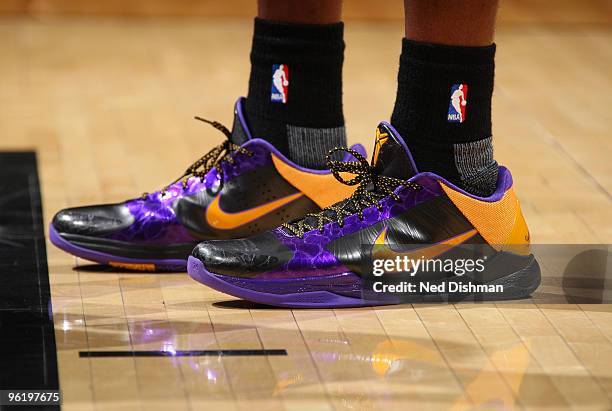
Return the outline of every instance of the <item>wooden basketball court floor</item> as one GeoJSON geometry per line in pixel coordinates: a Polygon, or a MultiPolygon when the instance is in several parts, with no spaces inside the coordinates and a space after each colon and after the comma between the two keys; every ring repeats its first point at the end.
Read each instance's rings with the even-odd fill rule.
{"type": "MultiPolygon", "coordinates": [[[[509,409],[612,409],[612,305],[565,303],[551,272],[533,300],[496,304],[420,304],[367,309],[317,310],[285,310],[252,305],[206,288],[190,280],[185,273],[145,274],[104,269],[66,254],[47,243],[47,249],[60,383],[65,410],[171,410],[194,409],[304,410],[509,409]],[[226,349],[285,349],[287,356],[229,356],[81,358],[79,351],[216,350],[226,349]]],[[[231,125],[233,100],[246,91],[251,28],[250,20],[212,19],[129,20],[125,19],[29,19],[3,18],[0,22],[0,150],[37,150],[45,223],[62,207],[123,200],[163,186],[203,153],[220,142],[222,136],[191,119],[195,113],[231,125]]],[[[612,243],[612,34],[611,27],[511,25],[499,27],[494,119],[494,138],[497,161],[511,168],[535,244],[612,243]]],[[[402,26],[395,23],[351,23],[347,25],[344,89],[345,112],[350,142],[361,142],[371,149],[376,122],[389,117],[393,105],[402,26]]]]}

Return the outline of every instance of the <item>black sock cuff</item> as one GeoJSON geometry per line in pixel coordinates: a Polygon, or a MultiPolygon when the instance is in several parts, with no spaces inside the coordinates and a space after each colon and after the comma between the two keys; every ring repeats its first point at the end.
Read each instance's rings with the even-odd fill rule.
{"type": "Polygon", "coordinates": [[[497,164],[494,160],[491,141],[491,106],[494,78],[494,59],[496,48],[495,44],[481,47],[454,46],[424,43],[403,39],[398,76],[398,90],[391,122],[401,134],[412,152],[420,170],[436,172],[473,193],[487,195],[494,190],[497,176],[497,164]]]}
{"type": "Polygon", "coordinates": [[[345,46],[343,38],[344,26],[343,22],[328,24],[304,24],[280,22],[255,18],[253,44],[251,55],[251,62],[277,62],[278,58],[282,58],[285,63],[306,63],[336,65],[341,64],[343,60],[343,54],[345,46]]]}
{"type": "Polygon", "coordinates": [[[496,44],[494,43],[488,46],[455,46],[427,43],[415,41],[404,38],[402,42],[402,52],[400,61],[408,59],[433,64],[471,66],[493,66],[496,49],[496,44]]]}
{"type": "Polygon", "coordinates": [[[253,122],[261,124],[269,124],[269,130],[262,130],[266,135],[281,134],[280,127],[286,124],[302,127],[319,128],[330,128],[344,126],[342,107],[342,67],[344,58],[343,23],[325,24],[298,24],[265,20],[256,18],[251,55],[252,65],[246,109],[253,122]],[[289,81],[287,103],[270,102],[270,92],[272,81],[272,67],[276,64],[287,64],[289,81]]]}
{"type": "Polygon", "coordinates": [[[429,141],[460,143],[483,139],[492,136],[491,116],[490,112],[494,81],[494,65],[495,45],[480,47],[451,46],[422,43],[404,39],[398,75],[398,91],[391,124],[401,123],[406,140],[413,138],[412,134],[421,138],[425,132],[429,141]],[[466,121],[460,124],[447,121],[446,116],[448,112],[451,94],[451,87],[456,84],[466,84],[468,88],[466,121]]]}
{"type": "Polygon", "coordinates": [[[264,19],[256,17],[254,20],[254,35],[259,36],[276,37],[306,39],[325,41],[342,40],[344,26],[343,22],[323,24],[312,24],[294,23],[271,20],[264,19]]]}

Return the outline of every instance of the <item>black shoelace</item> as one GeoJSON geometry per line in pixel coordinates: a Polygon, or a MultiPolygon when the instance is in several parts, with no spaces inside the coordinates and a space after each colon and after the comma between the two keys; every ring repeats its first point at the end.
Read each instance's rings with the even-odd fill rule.
{"type": "Polygon", "coordinates": [[[327,165],[336,179],[342,183],[350,186],[360,184],[351,196],[344,200],[315,213],[310,213],[298,220],[283,224],[282,227],[289,233],[302,238],[305,232],[317,228],[322,234],[326,223],[335,222],[342,228],[345,218],[357,213],[361,221],[365,218],[363,212],[365,208],[374,205],[382,212],[383,206],[379,201],[388,195],[396,201],[402,200],[395,192],[400,185],[410,189],[421,190],[421,186],[412,182],[382,175],[376,174],[374,166],[370,165],[367,160],[358,152],[348,148],[334,148],[327,154],[327,165]],[[346,162],[330,159],[333,154],[340,151],[350,153],[357,161],[346,162]],[[342,172],[356,174],[353,178],[347,180],[340,176],[342,172]]]}
{"type": "MultiPolygon", "coordinates": [[[[221,166],[222,162],[227,162],[231,164],[235,164],[234,154],[238,153],[246,155],[250,157],[254,155],[252,152],[235,144],[230,141],[231,133],[225,126],[218,122],[209,120],[196,116],[195,119],[211,125],[220,131],[226,136],[226,140],[211,150],[187,168],[183,174],[161,190],[161,194],[164,195],[171,185],[181,181],[184,190],[187,186],[187,182],[191,176],[196,177],[202,180],[211,169],[215,168],[220,179],[221,187],[224,180],[224,172],[221,166]]],[[[149,193],[144,192],[142,196],[143,199],[147,197],[149,193]]]]}

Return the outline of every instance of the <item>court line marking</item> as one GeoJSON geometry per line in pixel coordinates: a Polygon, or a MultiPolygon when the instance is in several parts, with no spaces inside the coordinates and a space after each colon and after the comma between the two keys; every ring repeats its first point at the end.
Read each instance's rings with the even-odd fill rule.
{"type": "Polygon", "coordinates": [[[79,351],[79,358],[91,358],[96,357],[100,358],[111,357],[168,357],[203,356],[288,356],[286,349],[228,349],[226,350],[187,350],[165,351],[161,350],[153,351],[79,351]]]}

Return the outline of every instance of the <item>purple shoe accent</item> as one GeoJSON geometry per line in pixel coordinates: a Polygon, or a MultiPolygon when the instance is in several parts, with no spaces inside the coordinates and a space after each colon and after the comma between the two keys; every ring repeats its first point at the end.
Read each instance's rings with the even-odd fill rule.
{"type": "Polygon", "coordinates": [[[399,133],[389,122],[385,121],[381,121],[380,123],[387,127],[397,138],[398,143],[400,144],[405,151],[408,158],[411,166],[415,173],[415,174],[419,174],[418,169],[415,163],[414,158],[411,152],[407,146],[404,140],[399,133]]]}
{"type": "MultiPolygon", "coordinates": [[[[367,152],[365,148],[362,144],[355,144],[349,147],[349,148],[357,152],[363,156],[365,159],[367,156],[367,152]]],[[[350,153],[346,153],[343,159],[344,162],[352,161],[356,161],[350,153]]]]}
{"type": "MultiPolygon", "coordinates": [[[[227,281],[228,277],[211,273],[207,271],[202,262],[193,256],[189,256],[187,269],[191,278],[218,291],[253,302],[281,307],[298,308],[326,308],[359,307],[377,305],[381,305],[381,301],[367,301],[360,298],[356,298],[338,294],[326,290],[302,291],[297,287],[293,286],[292,289],[298,291],[293,293],[281,294],[259,291],[256,283],[258,280],[249,280],[251,288],[242,287],[227,281]]],[[[331,278],[338,282],[338,277],[335,276],[331,278]]],[[[288,284],[283,284],[283,289],[288,286],[288,284]]],[[[354,274],[346,273],[347,277],[354,274]]],[[[269,283],[269,280],[260,280],[269,283]]]]}
{"type": "Polygon", "coordinates": [[[438,181],[450,188],[466,196],[485,202],[495,202],[500,200],[504,195],[513,185],[513,179],[509,170],[503,166],[499,166],[498,172],[497,187],[495,191],[488,197],[480,197],[470,193],[450,182],[444,178],[434,173],[428,172],[423,172],[409,180],[417,182],[416,177],[427,177],[438,181]]]}
{"type": "Polygon", "coordinates": [[[140,199],[136,199],[126,202],[127,208],[134,217],[134,223],[129,227],[107,236],[105,238],[126,242],[135,242],[143,244],[154,244],[165,245],[197,241],[183,226],[179,224],[172,206],[177,197],[183,195],[177,191],[176,187],[172,187],[163,196],[158,192],[150,194],[146,200],[140,199]]]}
{"type": "Polygon", "coordinates": [[[122,257],[83,248],[72,244],[60,236],[51,223],[49,226],[49,236],[50,240],[54,245],[63,250],[78,257],[98,263],[105,264],[112,262],[134,264],[154,264],[156,269],[160,271],[185,271],[187,260],[175,259],[162,259],[156,260],[138,259],[122,257]]]}
{"type": "Polygon", "coordinates": [[[265,278],[246,278],[214,274],[221,277],[225,281],[235,286],[261,292],[272,294],[283,294],[301,292],[326,291],[354,298],[360,298],[362,291],[362,281],[360,277],[349,271],[332,275],[309,277],[296,277],[286,276],[282,278],[273,279],[265,278]]]}

